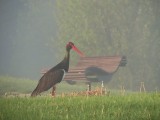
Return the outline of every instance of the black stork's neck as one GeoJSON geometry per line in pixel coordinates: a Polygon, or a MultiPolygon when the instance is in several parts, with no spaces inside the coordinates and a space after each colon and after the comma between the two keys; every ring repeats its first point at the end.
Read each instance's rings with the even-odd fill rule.
{"type": "Polygon", "coordinates": [[[63,60],[64,69],[67,73],[69,69],[69,65],[70,55],[70,50],[66,50],[66,52],[65,56],[63,60]]]}

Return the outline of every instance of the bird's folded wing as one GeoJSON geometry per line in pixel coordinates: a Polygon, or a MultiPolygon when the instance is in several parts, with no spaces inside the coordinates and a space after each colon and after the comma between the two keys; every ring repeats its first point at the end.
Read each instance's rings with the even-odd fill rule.
{"type": "Polygon", "coordinates": [[[56,70],[53,72],[49,71],[43,75],[41,79],[40,79],[38,84],[35,90],[39,93],[40,93],[49,89],[57,83],[61,82],[61,80],[62,80],[65,73],[66,72],[62,69],[58,69],[60,70],[56,70]]]}

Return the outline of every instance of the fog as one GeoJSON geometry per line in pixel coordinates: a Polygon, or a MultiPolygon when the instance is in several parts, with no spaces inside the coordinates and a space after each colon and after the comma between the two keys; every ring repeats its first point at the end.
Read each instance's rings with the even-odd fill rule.
{"type": "Polygon", "coordinates": [[[54,42],[56,38],[56,33],[57,35],[56,29],[57,29],[55,20],[54,15],[54,0],[50,0],[51,4],[49,5],[43,1],[42,0],[36,3],[30,4],[33,2],[29,0],[0,0],[0,75],[6,75],[10,76],[27,78],[36,79],[40,77],[40,73],[41,69],[45,68],[49,68],[56,64],[57,60],[55,57],[54,53],[56,52],[56,47],[54,47],[54,42]]]}
{"type": "MultiPolygon", "coordinates": [[[[145,82],[146,88],[148,90],[160,89],[159,75],[160,67],[159,63],[160,59],[160,10],[159,8],[160,4],[159,0],[119,0],[115,1],[105,0],[81,0],[77,1],[73,0],[31,0],[1,0],[0,3],[0,75],[6,75],[26,78],[37,79],[41,77],[40,71],[44,68],[50,68],[57,64],[62,59],[64,54],[65,44],[69,41],[74,42],[78,48],[88,56],[106,56],[123,55],[127,57],[127,66],[119,69],[117,73],[113,77],[112,81],[110,83],[110,87],[114,86],[116,88],[120,85],[124,85],[127,89],[138,90],[141,82],[145,82]]],[[[74,65],[78,59],[78,57],[73,51],[71,58],[71,64],[74,65]]]]}

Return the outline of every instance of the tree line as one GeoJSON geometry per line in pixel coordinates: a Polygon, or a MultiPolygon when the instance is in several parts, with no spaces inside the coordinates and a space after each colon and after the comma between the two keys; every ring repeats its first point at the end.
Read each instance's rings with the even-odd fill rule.
{"type": "MultiPolygon", "coordinates": [[[[160,39],[160,23],[159,25],[160,17],[160,11],[159,7],[160,3],[159,0],[153,0],[155,1],[147,0],[119,0],[115,1],[109,0],[66,0],[68,1],[60,0],[56,0],[56,9],[55,7],[58,30],[58,41],[57,45],[63,46],[69,41],[73,41],[78,47],[82,49],[87,56],[98,56],[103,55],[108,56],[119,55],[123,55],[127,56],[127,60],[128,62],[126,67],[119,70],[117,74],[115,74],[112,81],[108,86],[115,87],[120,85],[124,85],[128,89],[135,90],[139,89],[140,82],[144,82],[147,90],[155,90],[156,88],[160,88],[160,79],[159,75],[160,71],[160,67],[159,63],[160,59],[160,39]]],[[[72,61],[77,59],[77,56],[73,53],[72,61]]],[[[60,49],[59,49],[59,53],[65,52],[60,49]]]]}

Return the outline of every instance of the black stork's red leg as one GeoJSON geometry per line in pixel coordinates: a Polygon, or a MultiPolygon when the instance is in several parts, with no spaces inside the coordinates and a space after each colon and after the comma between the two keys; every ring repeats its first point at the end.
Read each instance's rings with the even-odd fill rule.
{"type": "Polygon", "coordinates": [[[52,93],[51,93],[54,98],[56,95],[56,86],[53,86],[52,89],[52,93]]]}

